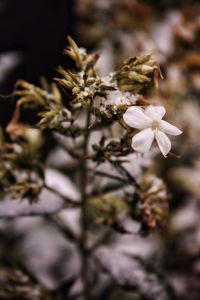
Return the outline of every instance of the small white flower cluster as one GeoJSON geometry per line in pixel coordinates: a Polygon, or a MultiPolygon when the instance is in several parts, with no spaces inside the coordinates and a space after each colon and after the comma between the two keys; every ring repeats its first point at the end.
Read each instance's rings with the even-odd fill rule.
{"type": "Polygon", "coordinates": [[[128,92],[123,93],[118,90],[116,91],[110,91],[108,95],[108,97],[106,101],[106,104],[112,105],[118,107],[116,106],[122,105],[126,105],[130,106],[131,105],[135,105],[138,99],[139,95],[134,95],[128,92]]]}
{"type": "Polygon", "coordinates": [[[108,86],[112,86],[113,88],[117,88],[117,84],[116,80],[113,80],[114,73],[112,72],[111,72],[106,76],[102,77],[101,79],[103,83],[104,84],[108,86]]]}
{"type": "Polygon", "coordinates": [[[78,51],[77,49],[79,55],[84,56],[88,55],[87,54],[87,50],[85,48],[81,47],[79,49],[78,47],[78,51]]]}
{"type": "Polygon", "coordinates": [[[128,92],[123,93],[118,90],[116,91],[110,91],[108,94],[108,96],[105,102],[105,105],[111,105],[114,112],[118,110],[119,106],[124,105],[129,105],[127,106],[135,105],[139,98],[139,95],[134,95],[128,92]]]}
{"type": "Polygon", "coordinates": [[[140,132],[133,136],[132,141],[132,147],[136,152],[145,153],[149,151],[155,138],[157,142],[161,152],[165,157],[171,149],[171,142],[166,134],[173,135],[179,135],[183,132],[178,128],[163,120],[162,119],[166,111],[164,107],[162,106],[149,105],[144,111],[141,107],[132,106],[127,109],[123,116],[124,122],[129,126],[141,130],[140,132]]]}

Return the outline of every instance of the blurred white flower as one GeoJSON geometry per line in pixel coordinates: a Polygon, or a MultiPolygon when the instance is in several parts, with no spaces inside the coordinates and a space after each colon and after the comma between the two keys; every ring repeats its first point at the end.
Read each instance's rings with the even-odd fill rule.
{"type": "Polygon", "coordinates": [[[142,131],[136,134],[132,139],[132,148],[137,152],[144,153],[149,151],[155,138],[161,151],[161,153],[165,156],[168,154],[171,148],[171,143],[166,133],[170,135],[179,135],[183,132],[178,128],[163,120],[162,119],[166,111],[163,106],[158,106],[150,105],[143,111],[141,108],[133,106],[128,108],[126,112],[124,113],[123,118],[125,122],[128,126],[142,130],[142,131]]]}
{"type": "MultiPolygon", "coordinates": [[[[3,83],[12,72],[13,70],[19,66],[22,61],[23,53],[15,51],[9,51],[11,52],[6,52],[2,54],[0,54],[0,83],[3,83]]],[[[1,2],[0,4],[1,5],[1,2]]],[[[1,7],[0,8],[1,10],[1,7]]]]}
{"type": "Polygon", "coordinates": [[[121,105],[135,105],[139,98],[139,95],[134,95],[128,92],[123,93],[118,90],[116,91],[110,91],[106,100],[106,104],[108,104],[114,106],[114,108],[116,108],[121,105]]]}

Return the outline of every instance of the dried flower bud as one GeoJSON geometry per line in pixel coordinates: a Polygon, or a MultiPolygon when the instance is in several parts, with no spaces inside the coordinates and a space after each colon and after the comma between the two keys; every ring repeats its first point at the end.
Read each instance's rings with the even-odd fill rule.
{"type": "Polygon", "coordinates": [[[141,233],[148,233],[148,231],[157,227],[161,227],[165,225],[168,214],[169,206],[168,202],[169,198],[164,182],[159,178],[154,175],[148,174],[144,176],[140,185],[140,190],[137,190],[136,194],[137,210],[138,219],[142,218],[141,233]]]}
{"type": "Polygon", "coordinates": [[[116,196],[111,194],[106,194],[99,197],[94,197],[90,199],[89,204],[90,204],[92,209],[95,210],[95,218],[94,222],[100,224],[113,225],[121,215],[125,212],[126,208],[126,204],[123,200],[122,198],[116,198],[116,196]]]}
{"type": "Polygon", "coordinates": [[[143,55],[145,56],[140,56],[132,57],[124,61],[124,62],[120,70],[116,73],[114,77],[117,81],[119,88],[124,92],[128,91],[134,94],[137,93],[150,82],[153,78],[153,71],[158,68],[158,64],[154,61],[150,55],[143,55]]]}

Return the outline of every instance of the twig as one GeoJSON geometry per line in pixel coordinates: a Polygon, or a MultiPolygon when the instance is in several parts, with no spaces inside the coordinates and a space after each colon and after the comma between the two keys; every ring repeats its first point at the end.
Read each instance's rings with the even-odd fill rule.
{"type": "Polygon", "coordinates": [[[75,159],[79,159],[80,158],[79,155],[74,152],[73,149],[70,148],[65,144],[61,141],[60,142],[59,137],[57,140],[59,144],[60,147],[68,153],[71,157],[75,159]]]}
{"type": "Polygon", "coordinates": [[[10,215],[0,216],[0,219],[5,220],[13,220],[18,218],[33,217],[47,217],[51,215],[59,213],[59,212],[67,207],[64,206],[60,208],[59,209],[49,213],[45,212],[37,212],[21,213],[17,215],[10,215]]]}
{"type": "Polygon", "coordinates": [[[113,232],[114,231],[110,228],[109,228],[105,231],[107,232],[105,232],[98,238],[97,239],[94,243],[88,250],[89,253],[91,253],[95,251],[98,247],[102,245],[109,239],[113,232]]]}
{"type": "Polygon", "coordinates": [[[125,167],[120,164],[121,165],[117,164],[119,165],[115,165],[116,169],[121,170],[126,176],[130,183],[134,184],[136,188],[137,187],[139,190],[140,188],[140,186],[135,179],[128,171],[125,167]]]}
{"type": "Polygon", "coordinates": [[[96,175],[109,178],[115,180],[126,183],[129,183],[127,180],[119,176],[114,175],[110,174],[107,173],[102,171],[94,170],[90,168],[86,168],[88,169],[88,171],[92,172],[96,175]]]}
{"type": "Polygon", "coordinates": [[[47,189],[60,197],[64,200],[66,204],[65,208],[67,208],[76,207],[82,205],[78,202],[76,202],[71,199],[67,197],[62,195],[61,193],[54,189],[50,187],[49,187],[45,182],[43,186],[47,189]]]}
{"type": "Polygon", "coordinates": [[[81,231],[82,229],[79,246],[82,264],[81,269],[81,277],[83,285],[84,296],[85,300],[89,300],[91,299],[90,295],[90,291],[88,273],[88,261],[87,240],[87,221],[86,217],[87,201],[87,185],[88,181],[87,162],[88,146],[90,134],[89,125],[90,127],[91,115],[91,111],[92,101],[87,111],[86,121],[84,134],[83,149],[83,154],[80,160],[80,186],[82,199],[81,200],[81,231]]]}
{"type": "Polygon", "coordinates": [[[51,221],[55,226],[62,234],[63,236],[67,238],[67,240],[70,240],[77,243],[79,241],[79,237],[65,224],[63,225],[60,221],[57,216],[47,215],[46,216],[47,220],[51,221]]]}
{"type": "Polygon", "coordinates": [[[89,196],[91,197],[95,196],[99,196],[99,197],[103,194],[115,191],[123,188],[128,185],[130,185],[130,183],[124,183],[123,182],[116,184],[117,183],[110,184],[101,188],[101,189],[94,188],[92,192],[91,192],[89,196]]]}

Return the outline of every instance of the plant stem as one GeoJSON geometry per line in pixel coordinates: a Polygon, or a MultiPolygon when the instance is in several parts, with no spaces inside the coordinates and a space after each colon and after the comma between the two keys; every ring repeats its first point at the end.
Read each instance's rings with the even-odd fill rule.
{"type": "Polygon", "coordinates": [[[83,154],[80,160],[80,179],[81,201],[81,233],[79,246],[81,258],[82,265],[81,268],[81,275],[83,286],[84,296],[85,300],[89,300],[91,299],[90,295],[90,291],[88,273],[88,261],[87,240],[87,221],[86,217],[87,201],[87,186],[88,180],[87,161],[88,147],[90,132],[89,127],[91,119],[91,103],[87,111],[84,137],[83,146],[83,154]]]}

